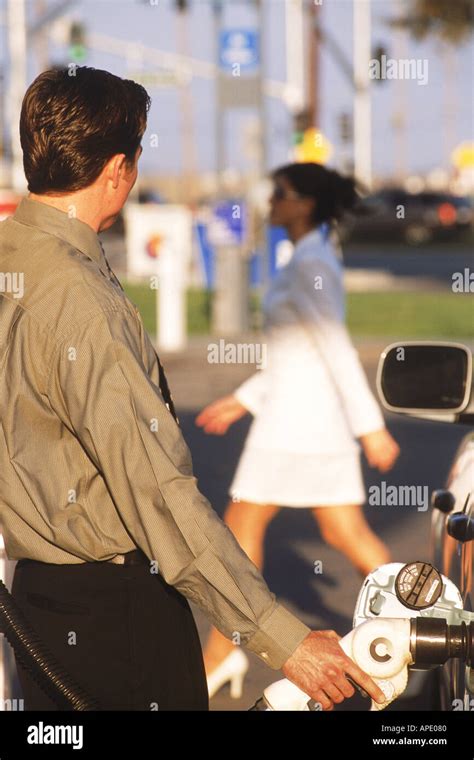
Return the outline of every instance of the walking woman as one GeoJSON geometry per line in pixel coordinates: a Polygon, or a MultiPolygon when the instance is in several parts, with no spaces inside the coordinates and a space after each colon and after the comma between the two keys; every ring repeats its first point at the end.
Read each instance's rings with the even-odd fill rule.
{"type": "MultiPolygon", "coordinates": [[[[281,506],[311,509],[324,540],[347,557],[362,576],[390,560],[388,549],[370,528],[362,512],[366,497],[360,462],[361,446],[370,466],[384,472],[392,468],[400,449],[385,427],[381,411],[371,391],[345,325],[345,300],[342,265],[330,234],[331,226],[357,199],[353,180],[311,162],[286,165],[274,171],[270,222],[285,227],[295,250],[288,264],[279,269],[263,302],[267,351],[267,364],[232,394],[207,406],[195,420],[207,433],[224,434],[231,424],[250,411],[255,416],[231,486],[231,498],[224,520],[254,564],[262,570],[264,537],[267,527],[281,506]]],[[[230,679],[232,696],[239,697],[248,662],[242,651],[213,628],[204,653],[210,696],[230,679]]]]}

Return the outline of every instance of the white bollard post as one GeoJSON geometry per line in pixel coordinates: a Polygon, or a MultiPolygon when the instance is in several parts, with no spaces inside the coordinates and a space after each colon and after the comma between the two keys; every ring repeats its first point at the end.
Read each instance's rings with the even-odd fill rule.
{"type": "Polygon", "coordinates": [[[186,273],[183,266],[182,258],[168,245],[163,245],[158,262],[158,286],[156,293],[157,339],[158,348],[163,351],[178,351],[184,349],[186,345],[186,273]]]}
{"type": "Polygon", "coordinates": [[[186,312],[186,303],[188,276],[192,255],[193,227],[193,219],[191,211],[185,205],[169,204],[140,204],[128,203],[125,210],[127,255],[127,272],[130,277],[148,277],[151,281],[157,281],[151,287],[156,290],[156,306],[157,328],[155,338],[159,349],[166,351],[178,351],[185,348],[187,335],[186,312]]]}

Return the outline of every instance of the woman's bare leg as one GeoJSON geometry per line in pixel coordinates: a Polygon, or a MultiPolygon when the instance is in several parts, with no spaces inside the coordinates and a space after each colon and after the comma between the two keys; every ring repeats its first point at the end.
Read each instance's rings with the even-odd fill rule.
{"type": "MultiPolygon", "coordinates": [[[[233,533],[242,548],[260,571],[263,567],[263,549],[266,530],[270,522],[278,511],[279,507],[272,505],[255,504],[241,501],[239,502],[230,502],[224,516],[224,521],[233,533]]],[[[207,674],[216,668],[232,649],[234,644],[213,626],[204,650],[204,660],[207,674]]]]}
{"type": "Polygon", "coordinates": [[[390,552],[384,543],[371,529],[364,515],[362,505],[343,505],[332,507],[316,507],[311,510],[318,524],[323,538],[325,542],[345,555],[362,575],[364,577],[377,567],[390,561],[390,552]]]}

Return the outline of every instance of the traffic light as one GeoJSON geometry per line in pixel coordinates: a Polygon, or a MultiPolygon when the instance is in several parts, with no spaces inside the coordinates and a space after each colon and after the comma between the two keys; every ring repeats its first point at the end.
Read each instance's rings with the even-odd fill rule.
{"type": "Polygon", "coordinates": [[[87,55],[86,30],[85,26],[80,22],[73,22],[70,27],[69,34],[69,55],[76,61],[81,61],[85,59],[87,55]]]}
{"type": "Polygon", "coordinates": [[[341,113],[338,118],[340,138],[342,142],[347,143],[351,141],[353,135],[352,124],[352,120],[350,114],[346,113],[341,113]]]}
{"type": "Polygon", "coordinates": [[[299,112],[294,115],[293,128],[293,143],[297,145],[303,142],[305,133],[312,125],[311,112],[308,110],[304,110],[299,112]]]}
{"type": "MultiPolygon", "coordinates": [[[[379,44],[374,48],[372,56],[372,60],[376,60],[378,62],[379,68],[383,68],[382,59],[387,57],[387,50],[385,46],[379,44]]],[[[383,82],[384,78],[380,77],[376,77],[375,82],[379,84],[383,82]]]]}

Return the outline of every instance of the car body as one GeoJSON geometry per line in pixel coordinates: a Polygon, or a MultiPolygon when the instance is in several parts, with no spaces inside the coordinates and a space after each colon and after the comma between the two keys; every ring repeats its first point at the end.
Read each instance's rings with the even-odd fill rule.
{"type": "MultiPolygon", "coordinates": [[[[382,353],[377,380],[378,393],[384,406],[391,411],[454,424],[474,426],[474,397],[471,350],[460,344],[426,341],[391,344],[382,353]],[[406,361],[406,351],[418,352],[418,359],[406,361]]],[[[447,483],[441,483],[431,496],[431,560],[433,565],[456,585],[462,597],[464,610],[474,613],[474,431],[467,429],[450,466],[447,483]]],[[[431,706],[444,710],[474,710],[474,668],[452,658],[444,665],[436,669],[434,682],[435,690],[431,706]]]]}
{"type": "MultiPolygon", "coordinates": [[[[454,497],[452,508],[448,513],[439,508],[440,498],[439,492],[433,497],[432,529],[431,540],[433,563],[442,573],[453,581],[459,590],[463,599],[464,609],[474,612],[474,591],[473,587],[474,549],[473,531],[474,521],[474,432],[470,432],[463,439],[454,458],[446,485],[446,490],[454,497]]],[[[440,705],[442,709],[465,709],[474,710],[474,668],[465,667],[457,660],[450,660],[439,672],[439,687],[440,705]]]]}
{"type": "Polygon", "coordinates": [[[474,212],[472,199],[466,196],[459,196],[448,193],[430,192],[410,193],[403,189],[385,188],[363,199],[355,213],[348,215],[341,226],[341,237],[344,242],[354,242],[376,240],[390,240],[403,241],[411,245],[422,245],[433,241],[456,240],[469,232],[474,219],[474,212]]]}

